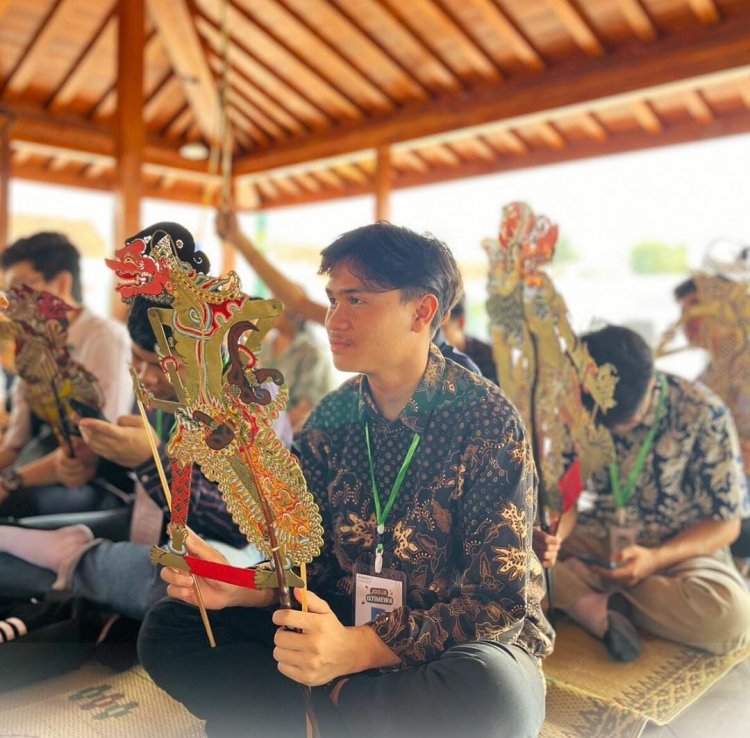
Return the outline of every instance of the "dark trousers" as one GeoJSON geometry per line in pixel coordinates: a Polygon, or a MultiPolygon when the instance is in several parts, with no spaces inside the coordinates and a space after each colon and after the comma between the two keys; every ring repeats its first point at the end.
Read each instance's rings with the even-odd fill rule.
{"type": "MultiPolygon", "coordinates": [[[[387,673],[367,672],[352,676],[341,691],[337,709],[321,687],[311,690],[322,738],[428,738],[520,738],[536,736],[544,720],[544,691],[541,673],[534,659],[521,648],[483,641],[466,643],[449,648],[438,659],[414,669],[387,673]]],[[[272,655],[275,629],[268,611],[245,608],[230,608],[209,613],[218,647],[210,649],[197,609],[167,598],[152,607],[141,630],[138,647],[141,661],[156,683],[206,722],[209,737],[300,738],[305,735],[302,687],[279,673],[272,655]]]]}

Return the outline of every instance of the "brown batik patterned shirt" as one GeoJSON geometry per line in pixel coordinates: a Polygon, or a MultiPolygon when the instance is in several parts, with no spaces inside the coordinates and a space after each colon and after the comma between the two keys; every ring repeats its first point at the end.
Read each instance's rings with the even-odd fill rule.
{"type": "Polygon", "coordinates": [[[407,575],[406,606],[378,616],[370,625],[408,668],[429,661],[461,642],[483,640],[518,645],[540,659],[551,652],[554,635],[541,610],[542,570],[531,548],[531,529],[536,509],[536,477],[530,447],[518,413],[496,386],[447,360],[432,346],[424,376],[407,406],[393,422],[385,419],[372,399],[365,376],[357,376],[326,397],[313,413],[300,437],[301,462],[309,485],[319,504],[325,533],[324,549],[309,569],[309,588],[332,603],[343,621],[351,623],[352,568],[358,557],[371,556],[375,548],[376,522],[364,430],[365,419],[369,422],[375,476],[384,506],[416,431],[422,436],[386,525],[384,538],[386,566],[394,565],[407,575]]]}

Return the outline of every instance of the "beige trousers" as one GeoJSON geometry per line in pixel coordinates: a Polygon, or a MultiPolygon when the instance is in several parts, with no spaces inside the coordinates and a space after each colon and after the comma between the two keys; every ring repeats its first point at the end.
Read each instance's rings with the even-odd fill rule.
{"type": "Polygon", "coordinates": [[[718,556],[701,556],[688,559],[652,575],[633,587],[617,586],[595,573],[574,556],[586,555],[606,560],[608,556],[608,540],[583,536],[575,531],[563,544],[561,560],[554,569],[554,606],[564,611],[586,594],[620,592],[633,604],[633,623],[643,631],[716,654],[723,654],[750,641],[750,592],[730,559],[724,561],[718,556]]]}

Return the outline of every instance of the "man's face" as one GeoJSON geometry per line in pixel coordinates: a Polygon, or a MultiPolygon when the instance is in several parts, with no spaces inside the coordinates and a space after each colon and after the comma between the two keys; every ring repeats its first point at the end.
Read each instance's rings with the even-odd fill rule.
{"type": "Polygon", "coordinates": [[[20,261],[7,268],[5,271],[6,288],[17,287],[24,285],[38,291],[46,291],[63,300],[67,299],[67,294],[64,294],[64,287],[59,275],[48,281],[44,278],[43,274],[35,269],[30,261],[20,261]]]}
{"type": "Polygon", "coordinates": [[[132,347],[132,364],[143,386],[157,397],[161,399],[174,399],[174,390],[167,376],[162,370],[160,360],[156,353],[147,351],[133,342],[132,347]]]}
{"type": "Polygon", "coordinates": [[[351,272],[348,262],[341,262],[332,268],[326,289],[330,301],[325,323],[335,366],[338,370],[377,375],[385,368],[396,366],[415,350],[414,318],[420,298],[402,302],[401,290],[374,291],[351,272]]]}
{"type": "Polygon", "coordinates": [[[625,435],[642,423],[650,408],[656,379],[652,377],[644,397],[633,415],[628,420],[611,427],[611,432],[615,435],[621,436],[625,435]]]}

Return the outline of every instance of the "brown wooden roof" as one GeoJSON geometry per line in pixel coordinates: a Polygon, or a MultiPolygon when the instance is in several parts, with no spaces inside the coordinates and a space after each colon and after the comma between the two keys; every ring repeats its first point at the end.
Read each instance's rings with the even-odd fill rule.
{"type": "MultiPolygon", "coordinates": [[[[376,186],[375,150],[390,146],[395,188],[750,131],[750,0],[151,0],[146,3],[146,44],[131,52],[145,57],[143,116],[147,133],[142,172],[145,195],[198,203],[219,188],[218,176],[208,177],[206,162],[190,163],[177,153],[186,141],[214,142],[219,128],[218,90],[223,58],[222,12],[227,11],[229,77],[228,112],[233,138],[233,169],[238,196],[246,207],[272,207],[372,192],[376,186]]],[[[111,0],[0,0],[0,111],[10,117],[11,176],[106,190],[113,187],[116,144],[112,133],[117,101],[117,2],[111,0]]]]}

